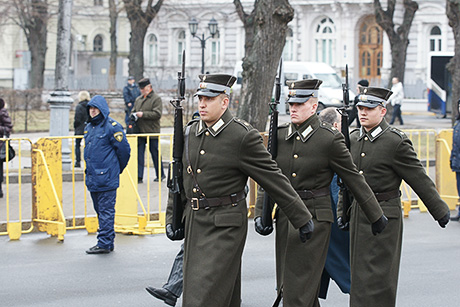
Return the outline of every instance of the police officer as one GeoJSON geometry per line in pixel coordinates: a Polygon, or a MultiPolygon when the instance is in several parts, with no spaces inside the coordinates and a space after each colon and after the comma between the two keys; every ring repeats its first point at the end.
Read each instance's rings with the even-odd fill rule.
{"type": "Polygon", "coordinates": [[[377,237],[373,237],[369,229],[369,221],[360,207],[352,205],[350,229],[351,249],[351,281],[350,306],[354,307],[369,306],[395,306],[396,294],[402,243],[402,218],[400,194],[399,188],[403,179],[416,192],[440,226],[444,228],[449,220],[450,212],[446,204],[440,197],[433,182],[426,173],[424,168],[418,158],[410,140],[402,131],[389,126],[384,117],[386,113],[386,102],[392,92],[383,88],[367,87],[359,97],[358,108],[358,114],[362,127],[351,132],[351,150],[354,161],[358,168],[375,194],[385,214],[389,220],[387,230],[377,237]]]}
{"type": "MultiPolygon", "coordinates": [[[[307,244],[300,244],[291,222],[287,220],[285,211],[282,207],[277,211],[276,226],[276,252],[277,286],[278,292],[282,291],[284,307],[306,307],[319,306],[318,296],[321,277],[327,254],[332,224],[334,220],[332,211],[329,187],[334,174],[338,174],[353,193],[371,223],[368,230],[376,234],[384,230],[386,219],[376,199],[363,177],[357,170],[354,164],[341,132],[329,124],[320,121],[316,113],[318,105],[318,90],[322,80],[308,79],[293,82],[289,84],[290,91],[288,100],[291,122],[281,126],[278,131],[278,152],[276,160],[283,173],[288,177],[292,185],[308,209],[312,214],[315,227],[315,234],[307,244]]],[[[260,226],[262,203],[262,197],[258,197],[256,208],[256,231],[264,233],[260,226]]]]}
{"type": "MultiPolygon", "coordinates": [[[[313,230],[310,213],[271,157],[264,145],[260,133],[246,122],[232,116],[228,109],[230,89],[237,78],[224,74],[199,75],[201,83],[195,95],[199,98],[199,109],[200,119],[190,122],[185,131],[183,163],[184,167],[183,187],[184,191],[185,245],[183,306],[241,306],[241,259],[247,233],[247,212],[245,187],[249,176],[265,188],[285,212],[294,228],[298,229],[297,238],[299,244],[309,238],[313,230]]],[[[166,231],[169,238],[174,238],[171,227],[172,219],[172,200],[170,196],[166,219],[166,231]]]]}
{"type": "Polygon", "coordinates": [[[85,128],[84,135],[85,143],[84,154],[84,158],[86,162],[86,185],[91,194],[94,207],[98,217],[99,225],[97,240],[97,244],[86,251],[89,254],[106,254],[113,251],[115,234],[114,229],[115,206],[116,200],[116,191],[119,186],[119,176],[126,166],[130,157],[130,146],[123,131],[123,127],[117,122],[109,117],[109,109],[106,101],[104,97],[98,95],[93,97],[87,105],[90,117],[89,122],[85,128]]]}

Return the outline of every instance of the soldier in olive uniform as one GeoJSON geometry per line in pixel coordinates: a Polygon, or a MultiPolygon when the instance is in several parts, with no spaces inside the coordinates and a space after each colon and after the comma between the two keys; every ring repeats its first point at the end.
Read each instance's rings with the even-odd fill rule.
{"type": "MultiPolygon", "coordinates": [[[[299,244],[309,238],[314,228],[310,213],[271,157],[264,145],[260,133],[244,121],[233,117],[228,109],[230,88],[237,78],[230,75],[218,74],[214,75],[199,75],[201,82],[196,94],[199,99],[199,107],[200,119],[191,122],[185,129],[183,163],[183,195],[185,227],[185,241],[183,306],[213,306],[241,306],[241,259],[247,233],[247,211],[245,187],[249,176],[255,180],[268,191],[285,213],[294,227],[298,229],[297,240],[299,244]]],[[[168,203],[166,232],[169,239],[175,239],[175,232],[172,228],[172,201],[171,196],[168,203]]]]}
{"type": "Polygon", "coordinates": [[[410,140],[402,131],[389,126],[384,117],[386,113],[386,102],[392,92],[383,88],[368,87],[359,98],[358,107],[358,114],[362,127],[351,132],[351,150],[354,161],[375,194],[384,213],[389,219],[388,229],[379,236],[373,237],[369,229],[369,221],[360,207],[353,205],[351,212],[350,232],[351,248],[351,283],[350,306],[354,307],[371,306],[382,306],[386,307],[395,306],[402,241],[403,222],[399,187],[403,179],[416,192],[440,226],[445,227],[449,220],[450,213],[447,205],[440,197],[433,182],[426,173],[424,168],[418,158],[410,140]]]}
{"type": "MultiPolygon", "coordinates": [[[[306,307],[319,306],[318,296],[321,277],[327,254],[332,224],[334,220],[331,204],[329,187],[335,172],[340,176],[354,194],[366,216],[373,224],[369,226],[369,232],[376,234],[384,229],[387,221],[372,191],[366,183],[364,177],[357,171],[345,142],[343,135],[334,127],[327,123],[320,121],[316,113],[318,105],[318,89],[322,81],[314,79],[291,82],[288,102],[290,112],[291,122],[280,127],[278,133],[278,152],[276,161],[284,174],[289,178],[292,185],[312,214],[315,227],[315,236],[306,244],[300,244],[291,222],[287,220],[286,213],[282,207],[277,213],[276,224],[276,251],[277,285],[278,290],[283,292],[283,307],[306,307]]],[[[262,197],[258,197],[256,208],[256,231],[263,234],[261,226],[262,197]]]]}

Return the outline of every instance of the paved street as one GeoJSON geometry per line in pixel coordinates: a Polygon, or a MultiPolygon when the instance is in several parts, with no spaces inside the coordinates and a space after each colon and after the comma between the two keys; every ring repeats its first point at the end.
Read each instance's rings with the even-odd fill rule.
{"type": "MultiPolygon", "coordinates": [[[[146,293],[144,289],[147,285],[160,286],[165,282],[173,260],[180,247],[180,242],[171,242],[163,234],[140,236],[117,234],[114,252],[108,255],[86,255],[85,250],[96,243],[96,236],[87,234],[85,230],[67,231],[63,244],[54,237],[50,237],[44,233],[35,233],[22,235],[20,241],[9,241],[8,236],[0,236],[0,306],[36,306],[40,307],[69,306],[166,306],[146,293]]],[[[401,268],[397,302],[397,306],[408,307],[458,306],[458,291],[459,279],[457,270],[460,252],[460,222],[450,222],[446,229],[441,229],[428,213],[423,213],[413,210],[404,222],[405,227],[401,268]]],[[[242,307],[260,307],[271,306],[275,298],[274,243],[274,235],[263,237],[255,233],[253,223],[250,219],[249,231],[243,260],[242,283],[242,307]]],[[[404,129],[421,128],[450,129],[450,119],[442,119],[424,111],[423,106],[417,106],[415,110],[403,109],[404,129]]],[[[333,282],[327,300],[321,302],[321,306],[330,307],[348,307],[348,296],[341,293],[333,282]]],[[[29,134],[32,140],[47,134],[29,134]]],[[[4,198],[0,202],[0,210],[4,209],[4,198]]],[[[200,265],[206,265],[205,258],[200,265]]],[[[182,306],[179,302],[176,306],[182,306]]]]}

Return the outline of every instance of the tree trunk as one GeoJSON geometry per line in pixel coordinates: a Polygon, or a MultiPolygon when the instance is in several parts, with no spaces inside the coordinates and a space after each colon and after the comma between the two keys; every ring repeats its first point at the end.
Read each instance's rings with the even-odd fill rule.
{"type": "Polygon", "coordinates": [[[452,125],[454,124],[456,119],[458,115],[458,111],[457,102],[460,98],[460,4],[458,0],[446,0],[446,12],[449,22],[454,34],[455,44],[455,53],[447,66],[447,70],[448,69],[452,76],[452,125]]]}
{"type": "Polygon", "coordinates": [[[287,0],[260,0],[255,2],[253,11],[250,15],[246,15],[243,10],[239,0],[233,0],[240,18],[243,22],[246,34],[245,43],[245,56],[243,59],[243,79],[241,93],[241,98],[237,115],[251,123],[254,127],[260,131],[265,131],[266,127],[270,101],[271,101],[274,83],[280,58],[285,44],[286,34],[288,28],[287,24],[293,19],[294,11],[287,0]]]}
{"type": "Polygon", "coordinates": [[[47,48],[46,42],[47,40],[47,35],[46,24],[40,29],[34,29],[31,33],[27,38],[27,40],[31,56],[31,68],[29,74],[29,88],[35,88],[42,89],[44,84],[44,80],[45,60],[47,48]]]}
{"type": "Polygon", "coordinates": [[[400,82],[404,83],[405,67],[406,62],[407,48],[409,44],[408,36],[413,19],[418,8],[418,4],[414,1],[410,0],[403,0],[404,12],[402,24],[396,28],[393,20],[396,3],[396,0],[387,0],[387,10],[383,10],[380,0],[374,0],[374,6],[376,21],[385,31],[389,39],[391,48],[392,60],[392,65],[390,78],[388,86],[390,89],[391,85],[391,79],[396,76],[400,82]]]}
{"type": "Polygon", "coordinates": [[[129,75],[133,75],[137,81],[143,77],[144,69],[144,45],[145,35],[150,24],[153,19],[157,14],[161,7],[164,0],[158,0],[156,4],[152,5],[153,0],[149,0],[143,12],[142,0],[123,0],[128,19],[129,19],[131,27],[130,43],[129,64],[128,66],[129,70],[129,75]]]}
{"type": "Polygon", "coordinates": [[[109,89],[114,90],[116,87],[116,83],[117,61],[118,54],[117,45],[117,23],[118,15],[117,6],[114,0],[109,0],[109,5],[110,27],[110,33],[111,49],[110,53],[109,76],[109,89]]]}

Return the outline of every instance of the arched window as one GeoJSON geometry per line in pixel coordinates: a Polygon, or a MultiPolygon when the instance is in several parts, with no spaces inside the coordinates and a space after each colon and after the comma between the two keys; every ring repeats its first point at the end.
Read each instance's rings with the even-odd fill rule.
{"type": "Polygon", "coordinates": [[[429,44],[430,48],[429,51],[440,51],[442,50],[442,46],[441,29],[437,26],[435,26],[431,29],[429,39],[429,44]]]}
{"type": "Polygon", "coordinates": [[[360,78],[370,79],[379,78],[381,77],[381,69],[383,62],[383,29],[375,22],[375,16],[371,15],[363,20],[359,30],[359,52],[360,56],[359,67],[359,74],[360,78]]]}
{"type": "Polygon", "coordinates": [[[157,37],[153,34],[148,35],[147,44],[147,55],[148,65],[150,66],[154,66],[158,65],[158,41],[157,37]]]}
{"type": "Polygon", "coordinates": [[[211,40],[211,65],[218,65],[220,62],[220,34],[218,30],[211,40]]]}
{"type": "Polygon", "coordinates": [[[293,30],[290,28],[287,29],[286,38],[286,42],[283,51],[283,59],[286,61],[293,61],[294,59],[294,47],[293,30]]]}
{"type": "Polygon", "coordinates": [[[335,26],[331,18],[325,17],[319,23],[316,28],[315,38],[316,52],[316,61],[326,63],[330,65],[334,65],[334,59],[333,55],[335,52],[335,35],[336,31],[335,26]]]}
{"type": "Polygon", "coordinates": [[[177,53],[178,51],[177,58],[177,64],[181,64],[182,62],[182,54],[184,49],[185,51],[185,41],[186,35],[184,30],[181,30],[178,35],[177,44],[177,53]]]}
{"type": "Polygon", "coordinates": [[[103,40],[102,36],[98,34],[98,35],[95,36],[93,42],[93,51],[95,52],[99,52],[103,51],[103,40]]]}

